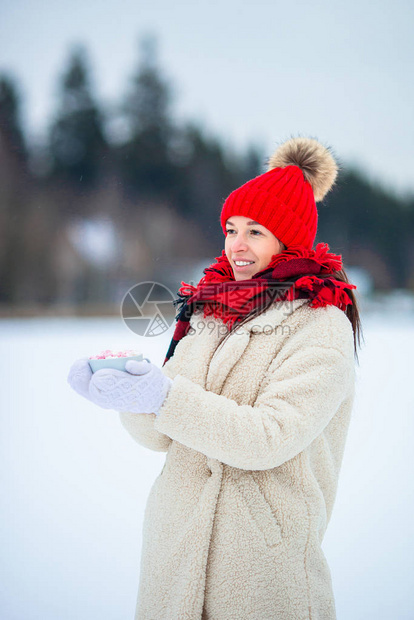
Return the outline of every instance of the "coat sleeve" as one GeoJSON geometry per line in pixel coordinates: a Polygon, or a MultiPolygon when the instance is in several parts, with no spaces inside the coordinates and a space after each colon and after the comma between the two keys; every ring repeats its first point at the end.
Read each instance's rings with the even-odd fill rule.
{"type": "MultiPolygon", "coordinates": [[[[139,414],[127,412],[120,412],[119,414],[121,423],[136,442],[145,447],[157,451],[168,451],[171,441],[170,437],[159,431],[154,428],[154,423],[156,418],[156,414],[139,414]]],[[[162,368],[165,375],[173,379],[176,373],[176,360],[174,355],[162,368]]]]}
{"type": "Polygon", "coordinates": [[[121,422],[124,427],[136,442],[145,447],[155,451],[166,452],[168,449],[171,442],[171,439],[159,431],[155,430],[154,426],[155,414],[139,414],[127,412],[119,412],[121,422]]]}
{"type": "Polygon", "coordinates": [[[334,338],[334,346],[321,346],[319,337],[314,338],[304,330],[300,336],[293,336],[286,350],[275,358],[269,368],[260,392],[254,405],[239,405],[234,400],[206,390],[185,377],[178,374],[154,424],[155,428],[177,441],[210,457],[237,468],[249,470],[262,470],[274,468],[291,459],[306,448],[326,427],[344,400],[353,395],[354,377],[354,364],[352,344],[352,330],[349,324],[350,331],[346,331],[345,341],[341,340],[341,333],[334,338]]]}

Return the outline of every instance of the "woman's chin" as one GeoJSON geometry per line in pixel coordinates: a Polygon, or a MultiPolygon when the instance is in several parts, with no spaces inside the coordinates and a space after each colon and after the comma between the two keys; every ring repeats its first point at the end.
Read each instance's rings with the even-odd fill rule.
{"type": "Polygon", "coordinates": [[[247,269],[236,269],[234,266],[232,267],[235,280],[238,281],[242,280],[251,279],[253,275],[257,272],[257,268],[253,265],[247,269]]]}

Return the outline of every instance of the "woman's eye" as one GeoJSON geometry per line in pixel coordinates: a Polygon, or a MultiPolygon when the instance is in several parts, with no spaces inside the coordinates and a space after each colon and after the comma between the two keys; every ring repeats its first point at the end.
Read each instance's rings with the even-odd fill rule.
{"type": "MultiPolygon", "coordinates": [[[[261,231],[254,229],[250,229],[250,231],[248,232],[255,233],[258,235],[260,235],[262,234],[261,231]]],[[[234,229],[226,229],[226,233],[229,234],[235,232],[234,229]]],[[[254,236],[256,236],[255,234],[254,236]]]]}

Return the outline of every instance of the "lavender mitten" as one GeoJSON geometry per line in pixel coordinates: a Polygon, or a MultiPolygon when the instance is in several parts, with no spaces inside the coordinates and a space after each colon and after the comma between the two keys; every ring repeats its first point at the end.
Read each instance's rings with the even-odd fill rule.
{"type": "Polygon", "coordinates": [[[93,374],[87,358],[87,356],[74,362],[70,369],[67,379],[67,381],[72,388],[80,395],[90,400],[89,389],[89,384],[93,374]]]}
{"type": "Polygon", "coordinates": [[[173,381],[169,378],[156,366],[146,361],[129,361],[126,365],[126,372],[113,369],[103,369],[94,373],[89,384],[89,396],[91,401],[105,409],[113,409],[121,412],[142,413],[153,413],[157,415],[171,387],[173,381]]]}

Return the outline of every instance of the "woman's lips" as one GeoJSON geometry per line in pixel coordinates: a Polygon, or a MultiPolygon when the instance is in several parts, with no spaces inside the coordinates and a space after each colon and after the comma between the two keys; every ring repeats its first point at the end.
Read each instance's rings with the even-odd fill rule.
{"type": "Polygon", "coordinates": [[[248,269],[248,268],[253,266],[254,265],[254,261],[248,264],[249,265],[238,266],[233,260],[234,268],[235,270],[240,271],[244,271],[248,269]]]}

